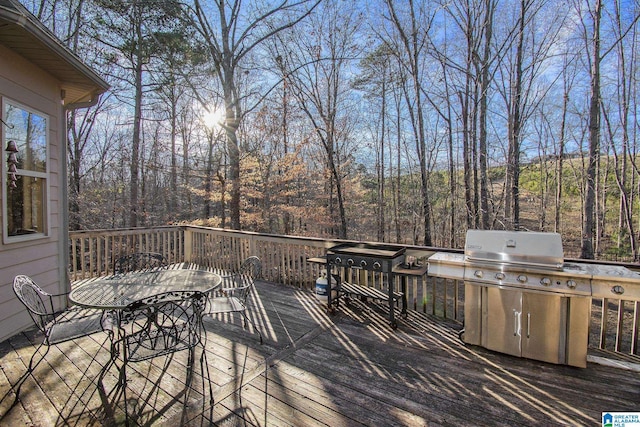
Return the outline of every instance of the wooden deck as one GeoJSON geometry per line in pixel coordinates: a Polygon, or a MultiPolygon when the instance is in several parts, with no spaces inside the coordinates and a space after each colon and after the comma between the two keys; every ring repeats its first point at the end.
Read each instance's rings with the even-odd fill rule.
{"type": "MultiPolygon", "coordinates": [[[[640,411],[640,373],[593,363],[585,369],[555,365],[507,356],[476,347],[466,346],[458,339],[459,325],[412,312],[394,332],[386,326],[385,304],[364,304],[357,301],[329,317],[310,292],[271,283],[258,282],[251,313],[266,337],[263,346],[254,331],[243,329],[240,316],[206,320],[206,373],[197,362],[191,378],[186,373],[187,352],[129,365],[127,387],[129,416],[142,425],[299,426],[327,426],[520,425],[601,425],[602,411],[640,411]],[[210,405],[208,379],[213,387],[214,405],[210,405]]],[[[87,426],[121,425],[124,421],[123,391],[116,387],[117,368],[112,367],[104,381],[97,383],[97,375],[109,356],[105,334],[99,333],[52,348],[35,373],[38,384],[30,377],[22,388],[19,404],[8,410],[14,395],[10,395],[0,403],[0,426],[87,426]]],[[[4,396],[25,368],[39,338],[35,332],[27,332],[0,344],[0,396],[4,396]]]]}

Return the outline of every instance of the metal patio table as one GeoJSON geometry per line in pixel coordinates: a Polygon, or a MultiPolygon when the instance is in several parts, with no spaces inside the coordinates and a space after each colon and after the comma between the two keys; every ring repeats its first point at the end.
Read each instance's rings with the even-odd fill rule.
{"type": "Polygon", "coordinates": [[[106,310],[122,310],[129,304],[140,299],[172,291],[198,291],[207,293],[219,286],[223,278],[218,274],[203,270],[181,269],[167,269],[154,271],[136,272],[110,276],[85,283],[72,290],[69,297],[72,302],[81,306],[106,310]]]}

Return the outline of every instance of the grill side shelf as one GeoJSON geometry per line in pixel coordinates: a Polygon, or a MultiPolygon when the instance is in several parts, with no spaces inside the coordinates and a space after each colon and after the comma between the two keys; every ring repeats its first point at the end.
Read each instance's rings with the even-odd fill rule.
{"type": "Polygon", "coordinates": [[[428,258],[428,274],[431,276],[445,278],[462,280],[464,277],[464,254],[439,252],[428,258]]]}

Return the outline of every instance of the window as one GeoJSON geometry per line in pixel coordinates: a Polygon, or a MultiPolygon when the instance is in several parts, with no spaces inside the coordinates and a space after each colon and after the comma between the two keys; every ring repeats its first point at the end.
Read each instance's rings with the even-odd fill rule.
{"type": "Polygon", "coordinates": [[[4,150],[3,175],[3,209],[4,241],[8,242],[46,236],[48,234],[47,225],[48,163],[48,119],[44,114],[36,112],[5,99],[3,105],[3,146],[4,150]]]}

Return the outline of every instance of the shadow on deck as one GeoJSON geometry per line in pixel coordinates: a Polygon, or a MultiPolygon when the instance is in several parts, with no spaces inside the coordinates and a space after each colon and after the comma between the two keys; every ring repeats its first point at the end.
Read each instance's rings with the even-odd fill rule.
{"type": "MultiPolygon", "coordinates": [[[[326,425],[333,427],[363,425],[377,426],[466,425],[600,425],[602,411],[640,411],[640,373],[592,363],[585,369],[549,364],[495,353],[482,348],[464,345],[458,338],[459,324],[412,312],[394,332],[386,324],[385,304],[367,304],[355,301],[330,317],[311,292],[259,281],[249,312],[266,340],[262,346],[254,330],[244,329],[241,315],[206,318],[205,370],[197,362],[193,375],[187,378],[187,352],[129,365],[128,414],[141,425],[300,426],[326,425]],[[210,403],[208,381],[212,383],[214,403],[210,403]]],[[[114,367],[99,385],[96,376],[109,357],[105,334],[99,333],[52,348],[35,373],[38,383],[30,377],[22,388],[19,404],[9,410],[11,395],[0,404],[0,425],[121,425],[124,421],[123,391],[117,388],[117,371],[114,367]]],[[[40,337],[32,330],[0,343],[0,396],[4,396],[13,382],[21,375],[40,337]]]]}

